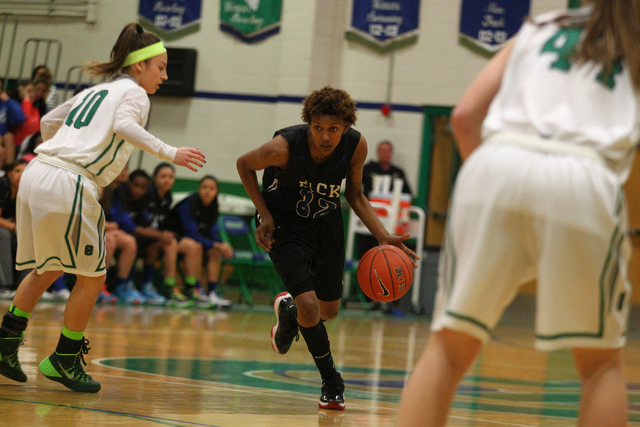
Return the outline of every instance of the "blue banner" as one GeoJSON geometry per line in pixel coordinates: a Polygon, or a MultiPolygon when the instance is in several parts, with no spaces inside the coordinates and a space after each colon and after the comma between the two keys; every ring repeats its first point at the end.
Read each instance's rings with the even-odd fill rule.
{"type": "Polygon", "coordinates": [[[390,51],[417,41],[417,37],[419,25],[419,18],[420,0],[353,0],[351,28],[346,33],[347,39],[360,42],[382,53],[390,51]]]}
{"type": "Polygon", "coordinates": [[[139,0],[139,21],[142,26],[151,31],[168,40],[172,40],[194,32],[198,31],[201,18],[201,4],[202,0],[139,0]]]}
{"type": "Polygon", "coordinates": [[[530,12],[530,0],[462,0],[460,19],[460,36],[469,41],[474,45],[488,52],[497,52],[509,38],[515,35],[530,12]]]}

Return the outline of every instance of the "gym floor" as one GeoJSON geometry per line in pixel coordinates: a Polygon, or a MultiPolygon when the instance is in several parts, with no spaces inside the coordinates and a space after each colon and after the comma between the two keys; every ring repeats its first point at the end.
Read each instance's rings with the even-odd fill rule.
{"type": "MultiPolygon", "coordinates": [[[[278,355],[271,349],[269,332],[275,318],[270,305],[257,305],[252,308],[237,306],[229,311],[122,306],[96,306],[85,337],[91,342],[85,370],[102,383],[102,391],[92,395],[76,393],[48,380],[38,372],[37,363],[55,349],[62,323],[64,303],[40,303],[30,320],[25,342],[19,353],[22,365],[29,378],[27,383],[17,383],[0,376],[0,426],[154,426],[258,426],[263,427],[350,426],[394,427],[402,388],[428,337],[429,319],[424,316],[390,316],[359,310],[343,310],[338,318],[326,323],[334,357],[346,383],[346,411],[319,410],[320,379],[303,341],[295,342],[287,355],[278,355]]],[[[458,390],[448,426],[574,426],[579,397],[579,386],[569,351],[545,353],[534,350],[532,325],[535,312],[532,297],[520,296],[510,308],[458,390]]],[[[626,357],[630,400],[630,423],[640,425],[640,310],[633,309],[626,357]]],[[[10,301],[0,301],[0,310],[7,311],[10,301]]]]}

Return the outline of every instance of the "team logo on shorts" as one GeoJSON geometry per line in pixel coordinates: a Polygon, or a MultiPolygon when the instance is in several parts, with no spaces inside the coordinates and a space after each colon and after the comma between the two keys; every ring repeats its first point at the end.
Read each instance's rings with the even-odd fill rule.
{"type": "Polygon", "coordinates": [[[91,245],[86,245],[84,251],[84,255],[88,256],[92,256],[93,254],[94,247],[91,245]]]}

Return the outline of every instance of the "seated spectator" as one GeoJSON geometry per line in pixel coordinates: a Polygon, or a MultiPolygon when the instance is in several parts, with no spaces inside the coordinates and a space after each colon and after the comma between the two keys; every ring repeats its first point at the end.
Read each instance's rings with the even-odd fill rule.
{"type": "Polygon", "coordinates": [[[0,133],[2,150],[4,155],[0,167],[11,164],[15,159],[15,139],[13,134],[10,129],[20,125],[25,121],[26,117],[19,103],[10,97],[5,93],[3,91],[0,95],[0,133]]]}
{"type": "MultiPolygon", "coordinates": [[[[163,262],[164,277],[175,280],[177,265],[176,267],[178,245],[174,233],[153,228],[151,219],[148,209],[148,202],[146,195],[150,180],[146,172],[139,169],[130,174],[128,183],[117,188],[114,193],[111,210],[111,215],[121,229],[135,236],[138,244],[138,252],[144,260],[142,294],[150,304],[162,304],[166,303],[166,298],[158,293],[152,281],[155,270],[155,264],[161,258],[163,262]]],[[[114,290],[119,298],[124,297],[131,289],[118,287],[114,290]]]]}
{"type": "MultiPolygon", "coordinates": [[[[217,293],[217,288],[222,256],[229,258],[233,256],[233,248],[228,244],[221,241],[217,220],[219,215],[218,206],[218,181],[210,174],[201,179],[197,193],[190,195],[175,206],[172,210],[170,226],[177,234],[180,242],[186,238],[193,240],[202,246],[203,260],[206,264],[208,287],[208,295],[209,301],[218,307],[222,308],[231,307],[231,301],[223,298],[217,293]]],[[[184,291],[187,296],[192,296],[199,291],[200,282],[196,279],[196,283],[190,283],[185,280],[185,287],[184,291]]]]}
{"type": "MultiPolygon", "coordinates": [[[[152,227],[162,230],[168,229],[168,219],[171,213],[171,207],[173,200],[171,191],[175,181],[175,170],[172,164],[164,162],[157,165],[152,176],[152,181],[147,194],[149,211],[151,219],[152,227]]],[[[202,246],[194,240],[189,238],[183,238],[178,241],[178,253],[183,255],[185,283],[188,288],[195,286],[198,275],[202,267],[202,246]]],[[[168,305],[182,307],[191,305],[195,302],[186,296],[176,287],[176,277],[165,277],[165,295],[168,299],[168,305]]],[[[199,302],[198,306],[211,305],[208,296],[197,292],[195,300],[199,302]]]]}
{"type": "Polygon", "coordinates": [[[36,155],[35,150],[43,141],[42,137],[40,132],[36,132],[26,137],[23,141],[17,148],[17,153],[16,158],[22,158],[30,162],[36,155]]]}
{"type": "Polygon", "coordinates": [[[47,95],[45,98],[47,112],[52,110],[61,104],[61,100],[55,84],[51,70],[45,65],[39,65],[34,68],[32,75],[32,81],[35,82],[39,77],[49,82],[48,86],[47,95]]]}
{"type": "MultiPolygon", "coordinates": [[[[116,282],[115,287],[123,287],[135,289],[132,279],[132,273],[137,251],[137,244],[134,236],[119,229],[118,224],[112,219],[110,214],[114,189],[128,181],[128,169],[126,165],[113,182],[105,188],[100,188],[100,193],[99,202],[102,206],[105,217],[105,226],[106,230],[105,237],[105,265],[109,268],[116,253],[118,253],[116,265],[116,282]]],[[[98,297],[97,302],[106,303],[114,303],[118,301],[118,297],[109,292],[106,282],[101,292],[98,297]]],[[[132,298],[128,299],[122,302],[137,304],[144,303],[146,299],[137,296],[135,292],[128,292],[132,298]]]]}
{"type": "Polygon", "coordinates": [[[27,165],[27,160],[19,159],[12,163],[7,172],[7,177],[0,178],[0,295],[5,298],[11,298],[18,284],[14,270],[14,266],[17,243],[15,231],[16,227],[16,199],[22,173],[27,165]]]}
{"type": "Polygon", "coordinates": [[[109,292],[106,282],[96,302],[113,303],[119,301],[129,304],[143,304],[147,300],[137,290],[133,282],[133,269],[137,253],[137,243],[134,236],[120,229],[119,225],[112,217],[112,204],[115,190],[121,185],[125,185],[129,178],[127,164],[116,178],[109,186],[100,189],[99,202],[102,206],[105,217],[105,263],[108,270],[111,266],[113,258],[118,254],[115,267],[116,279],[113,291],[120,289],[122,299],[109,292]]]}
{"type": "Polygon", "coordinates": [[[18,87],[22,102],[21,106],[25,117],[24,121],[13,129],[14,137],[16,146],[20,145],[28,136],[40,131],[40,111],[34,104],[35,95],[33,89],[33,84],[29,81],[22,80],[18,87]]]}
{"type": "Polygon", "coordinates": [[[37,78],[33,83],[33,95],[32,99],[34,106],[38,109],[41,118],[49,111],[47,105],[46,100],[48,96],[49,92],[49,88],[50,82],[43,78],[37,78]]]}

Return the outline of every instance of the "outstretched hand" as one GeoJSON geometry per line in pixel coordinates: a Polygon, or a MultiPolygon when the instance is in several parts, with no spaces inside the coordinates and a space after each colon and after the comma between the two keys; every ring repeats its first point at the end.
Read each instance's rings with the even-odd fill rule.
{"type": "Polygon", "coordinates": [[[410,236],[410,234],[406,234],[402,235],[389,235],[385,241],[380,241],[380,245],[386,244],[396,246],[403,250],[412,260],[413,266],[415,268],[419,267],[415,261],[420,259],[418,255],[404,244],[403,241],[407,240],[410,236]]]}
{"type": "Polygon", "coordinates": [[[184,166],[193,171],[197,171],[197,168],[201,168],[206,162],[204,154],[200,150],[196,148],[184,147],[179,147],[177,151],[176,155],[173,161],[174,164],[180,166],[184,166]]]}

